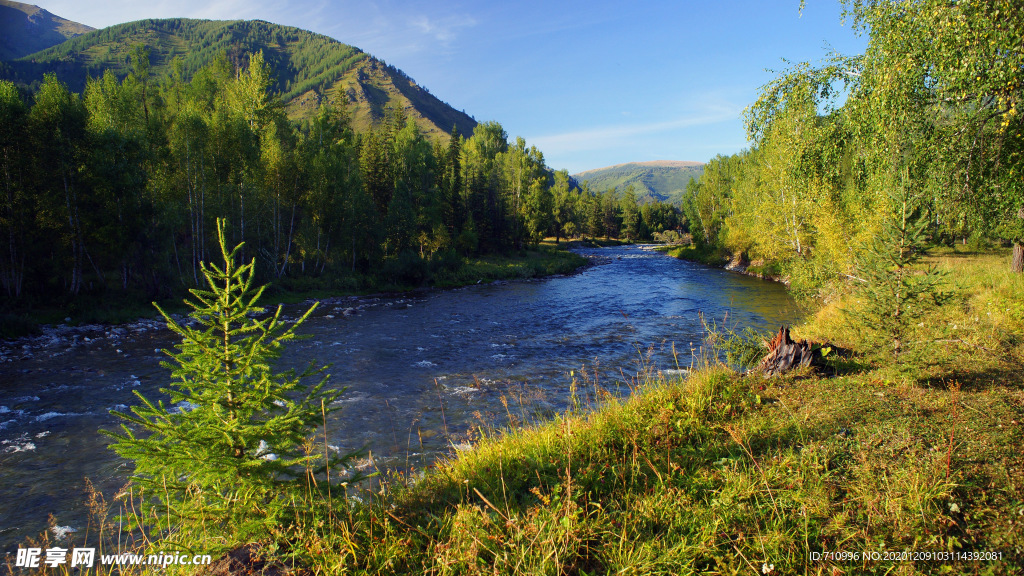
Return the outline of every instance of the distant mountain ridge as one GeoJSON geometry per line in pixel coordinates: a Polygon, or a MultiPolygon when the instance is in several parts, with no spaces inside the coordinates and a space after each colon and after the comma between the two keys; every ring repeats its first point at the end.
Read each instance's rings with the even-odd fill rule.
{"type": "Polygon", "coordinates": [[[591,175],[596,173],[634,167],[652,167],[675,168],[690,168],[705,165],[701,162],[691,161],[659,160],[648,161],[624,163],[600,168],[592,169],[575,174],[574,177],[581,177],[585,179],[591,175]]]}
{"type": "Polygon", "coordinates": [[[150,19],[117,25],[87,33],[17,60],[3,63],[0,76],[31,87],[40,82],[46,73],[53,72],[74,91],[81,92],[88,77],[98,77],[108,68],[120,77],[129,73],[129,54],[134,46],[141,44],[150,48],[151,73],[157,78],[170,76],[175,57],[181,59],[183,76],[187,79],[223,52],[238,66],[246,66],[248,54],[262,50],[277,82],[272,89],[278,92],[291,119],[312,116],[322,98],[347,99],[356,129],[364,129],[383,117],[388,106],[400,107],[429,136],[444,137],[455,127],[459,133],[469,137],[476,125],[475,120],[438,99],[400,70],[354,47],[306,30],[259,21],[218,21],[183,19],[150,19]]]}
{"type": "Polygon", "coordinates": [[[94,28],[59,17],[37,6],[8,0],[0,0],[0,60],[13,60],[39,51],[61,43],[69,39],[94,30],[94,28]]]}
{"type": "Polygon", "coordinates": [[[690,178],[699,179],[703,172],[705,163],[690,161],[657,160],[655,161],[633,162],[589,170],[571,175],[579,182],[587,181],[591,190],[602,191],[613,188],[621,195],[631,184],[641,199],[645,197],[655,200],[679,203],[685,193],[690,178]]]}

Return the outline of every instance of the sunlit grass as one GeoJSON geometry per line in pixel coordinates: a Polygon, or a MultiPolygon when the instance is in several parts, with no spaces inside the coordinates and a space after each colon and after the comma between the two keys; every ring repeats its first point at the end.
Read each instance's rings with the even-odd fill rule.
{"type": "MultiPolygon", "coordinates": [[[[718,363],[716,350],[703,350],[688,378],[644,372],[602,385],[574,372],[567,410],[546,421],[506,431],[482,425],[473,434],[471,449],[458,451],[424,472],[386,476],[372,488],[333,484],[330,494],[311,487],[294,497],[306,499],[305,514],[259,541],[271,561],[315,574],[928,574],[941,573],[1020,574],[1024,566],[1024,388],[1021,384],[1022,278],[1007,271],[1001,254],[939,253],[927,261],[948,270],[954,298],[928,318],[914,335],[930,343],[913,364],[896,369],[874,351],[863,349],[857,327],[850,325],[842,309],[856,304],[842,299],[827,305],[796,333],[837,347],[831,368],[770,379],[738,373],[718,363]],[[999,553],[999,560],[898,561],[864,557],[866,553],[999,553]],[[619,398],[603,386],[631,387],[629,398],[619,398]],[[856,554],[857,560],[814,557],[826,552],[856,554]]],[[[196,545],[241,546],[209,526],[179,527],[175,540],[196,545]]]]}

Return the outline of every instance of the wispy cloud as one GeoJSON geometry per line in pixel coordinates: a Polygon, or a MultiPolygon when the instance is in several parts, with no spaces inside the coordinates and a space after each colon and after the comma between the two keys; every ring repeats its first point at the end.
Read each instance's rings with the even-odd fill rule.
{"type": "Polygon", "coordinates": [[[443,4],[425,5],[405,0],[152,0],[145,2],[134,0],[33,0],[41,3],[44,8],[57,15],[98,28],[141,19],[178,17],[221,20],[257,19],[304,28],[323,33],[390,59],[425,52],[450,52],[463,31],[476,27],[479,21],[471,14],[443,4]]]}
{"type": "Polygon", "coordinates": [[[391,60],[427,53],[431,54],[452,53],[454,44],[459,41],[465,31],[478,25],[478,19],[472,15],[442,4],[434,6],[388,0],[355,4],[345,8],[344,18],[337,18],[329,23],[321,24],[317,30],[368,51],[376,56],[391,60]]]}
{"type": "Polygon", "coordinates": [[[531,139],[531,143],[548,152],[564,153],[603,149],[632,143],[639,139],[691,127],[733,121],[739,116],[741,109],[737,107],[725,106],[710,106],[705,110],[669,120],[656,122],[607,125],[583,130],[540,136],[531,139]]]}
{"type": "Polygon", "coordinates": [[[459,30],[463,28],[467,28],[475,26],[477,22],[474,18],[464,15],[455,15],[445,16],[438,18],[431,18],[425,15],[418,15],[409,20],[412,27],[418,30],[423,34],[433,38],[442,44],[447,46],[455,39],[459,30]]]}

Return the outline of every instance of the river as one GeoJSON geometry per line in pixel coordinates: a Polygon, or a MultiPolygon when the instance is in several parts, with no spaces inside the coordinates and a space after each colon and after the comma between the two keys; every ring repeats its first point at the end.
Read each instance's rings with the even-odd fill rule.
{"type": "MultiPolygon", "coordinates": [[[[570,369],[614,393],[628,393],[630,379],[645,366],[657,371],[686,369],[704,334],[700,316],[730,325],[769,329],[799,320],[799,310],[782,285],[667,257],[644,246],[578,250],[599,263],[577,274],[534,281],[494,283],[412,296],[331,299],[321,304],[300,331],[309,338],[288,345],[281,367],[330,364],[331,383],[348,388],[328,426],[329,443],[343,450],[364,449],[364,464],[382,470],[420,468],[438,456],[463,447],[472,428],[535,420],[567,407],[570,369]]],[[[81,530],[85,521],[85,477],[110,498],[124,482],[129,465],[107,448],[108,439],[96,431],[118,426],[108,411],[136,403],[133,390],[158,400],[158,389],[169,384],[169,370],[159,365],[174,342],[169,331],[156,322],[145,321],[118,327],[90,327],[5,348],[0,356],[0,553],[13,551],[24,538],[45,530],[48,514],[54,514],[58,525],[81,530]]],[[[284,313],[292,318],[305,310],[304,306],[287,306],[284,313]]]]}

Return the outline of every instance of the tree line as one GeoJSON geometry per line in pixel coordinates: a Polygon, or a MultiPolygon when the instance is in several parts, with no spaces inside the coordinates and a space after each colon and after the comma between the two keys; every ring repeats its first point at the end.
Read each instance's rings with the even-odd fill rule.
{"type": "Polygon", "coordinates": [[[1008,1],[951,2],[940,0],[859,0],[846,2],[848,18],[869,39],[865,54],[854,56],[831,55],[818,65],[802,64],[792,67],[762,89],[759,99],[744,112],[751,148],[735,155],[715,157],[706,167],[700,182],[692,182],[684,203],[696,243],[709,250],[721,250],[764,261],[789,275],[795,288],[818,292],[856,275],[861,257],[895,213],[913,204],[927,223],[925,232],[933,243],[974,242],[980,245],[990,241],[1013,245],[1013,270],[1024,271],[1024,165],[1021,106],[1024,89],[1024,15],[1008,1]]]}
{"type": "Polygon", "coordinates": [[[325,99],[312,119],[290,122],[272,88],[272,70],[259,51],[250,55],[245,66],[236,66],[223,53],[188,79],[179,60],[170,75],[158,79],[151,73],[148,50],[138,45],[131,53],[131,71],[121,80],[112,71],[88,80],[82,96],[71,92],[55,75],[47,75],[35,95],[23,94],[12,82],[0,82],[1,294],[16,305],[65,303],[82,294],[128,294],[151,301],[202,284],[201,264],[217,253],[215,219],[224,218],[229,244],[243,243],[241,259],[255,259],[259,281],[308,277],[325,278],[330,286],[352,278],[375,276],[410,284],[423,282],[425,266],[457,266],[461,257],[521,250],[549,235],[561,239],[587,235],[639,240],[683,225],[679,210],[668,205],[642,204],[631,190],[620,200],[611,190],[600,195],[576,184],[565,171],[551,172],[540,151],[518,138],[512,142],[498,122],[484,122],[467,138],[453,131],[448,141],[429,141],[402,109],[392,106],[372,130],[355,133],[345,103],[325,99]]]}

